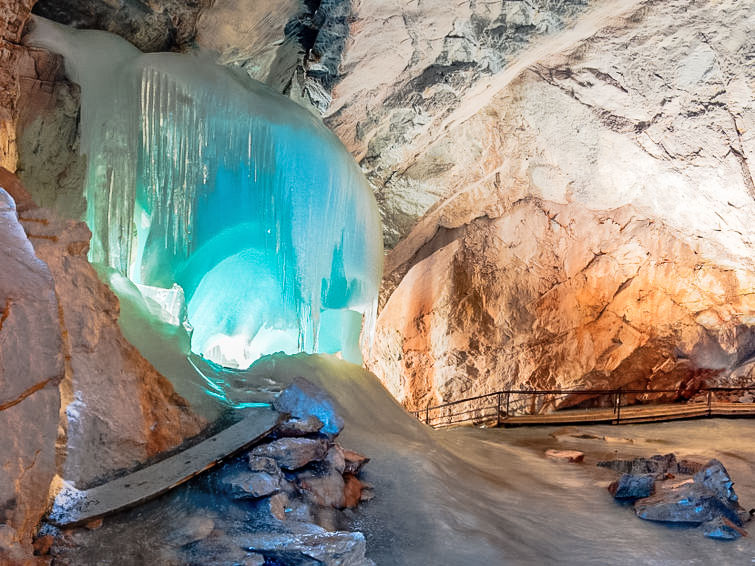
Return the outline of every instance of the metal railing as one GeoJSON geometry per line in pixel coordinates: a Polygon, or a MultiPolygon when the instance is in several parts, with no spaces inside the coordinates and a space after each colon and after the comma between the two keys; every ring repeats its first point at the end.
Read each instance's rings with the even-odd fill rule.
{"type": "MultiPolygon", "coordinates": [[[[737,387],[701,387],[691,391],[687,388],[671,389],[576,389],[532,390],[518,389],[504,390],[428,407],[410,412],[427,425],[436,428],[465,424],[496,426],[505,425],[508,419],[519,416],[543,415],[566,411],[578,418],[580,412],[584,412],[584,418],[589,419],[590,415],[605,414],[606,410],[611,410],[610,423],[617,424],[622,423],[622,410],[640,405],[675,404],[708,408],[697,416],[712,416],[712,404],[717,401],[738,402],[749,393],[751,399],[755,398],[755,384],[737,387]]],[[[624,423],[634,419],[624,417],[624,423]]]]}

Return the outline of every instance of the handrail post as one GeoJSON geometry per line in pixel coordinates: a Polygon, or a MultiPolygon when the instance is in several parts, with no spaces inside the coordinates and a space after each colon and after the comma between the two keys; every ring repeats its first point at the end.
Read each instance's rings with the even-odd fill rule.
{"type": "Polygon", "coordinates": [[[616,409],[616,424],[619,424],[621,416],[621,399],[622,391],[621,387],[620,387],[617,392],[616,409]]]}
{"type": "Polygon", "coordinates": [[[498,392],[497,397],[497,421],[496,426],[499,427],[501,426],[501,392],[498,392]]]}
{"type": "Polygon", "coordinates": [[[511,392],[507,390],[506,395],[506,417],[509,418],[510,414],[509,409],[510,411],[510,396],[511,392]]]}
{"type": "Polygon", "coordinates": [[[712,394],[711,390],[708,390],[707,397],[707,401],[708,417],[712,417],[712,394]]]}
{"type": "Polygon", "coordinates": [[[426,404],[425,419],[425,424],[429,425],[429,408],[430,406],[429,401],[427,405],[426,404]]]}

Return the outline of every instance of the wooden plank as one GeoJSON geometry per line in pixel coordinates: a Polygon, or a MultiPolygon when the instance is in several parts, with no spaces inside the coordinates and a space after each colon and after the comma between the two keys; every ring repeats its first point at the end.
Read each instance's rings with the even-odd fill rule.
{"type": "Polygon", "coordinates": [[[278,426],[280,418],[279,413],[271,408],[256,408],[244,419],[219,433],[188,449],[128,475],[84,491],[65,489],[58,494],[48,519],[52,524],[62,527],[69,527],[83,524],[98,518],[139,505],[172,489],[254,444],[278,426]]]}

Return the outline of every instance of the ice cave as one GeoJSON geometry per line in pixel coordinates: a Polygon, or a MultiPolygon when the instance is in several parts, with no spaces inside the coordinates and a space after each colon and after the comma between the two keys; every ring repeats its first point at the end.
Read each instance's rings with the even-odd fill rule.
{"type": "Polygon", "coordinates": [[[217,65],[207,57],[164,53],[144,54],[119,36],[95,31],[69,29],[39,18],[29,41],[64,56],[67,74],[82,88],[81,152],[87,156],[86,221],[93,234],[89,261],[111,267],[134,282],[159,318],[191,327],[191,351],[223,366],[245,368],[264,354],[299,351],[341,353],[345,359],[361,364],[359,341],[364,319],[366,334],[373,333],[382,268],[382,232],[375,199],[362,172],[337,138],[309,112],[260,83],[217,65]]]}
{"type": "Polygon", "coordinates": [[[0,0],[0,566],[529,566],[750,564],[755,556],[755,328],[755,68],[755,1],[551,0],[460,2],[441,0],[0,0]]]}

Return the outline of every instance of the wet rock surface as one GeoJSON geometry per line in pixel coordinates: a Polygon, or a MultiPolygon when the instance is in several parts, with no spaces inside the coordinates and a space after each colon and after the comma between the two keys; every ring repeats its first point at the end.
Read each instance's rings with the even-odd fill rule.
{"type": "Polygon", "coordinates": [[[642,474],[638,475],[632,474],[623,474],[619,480],[610,484],[607,490],[617,499],[632,500],[649,497],[653,492],[655,480],[655,476],[651,474],[642,474]]]}
{"type": "Polygon", "coordinates": [[[634,501],[634,510],[638,517],[649,521],[690,526],[702,526],[701,532],[709,538],[732,540],[748,534],[742,527],[751,519],[751,513],[742,508],[733,487],[733,482],[726,469],[720,461],[713,459],[705,465],[684,460],[678,462],[674,454],[666,454],[626,461],[601,462],[597,465],[624,472],[620,479],[610,484],[608,490],[617,500],[634,501]]]}

